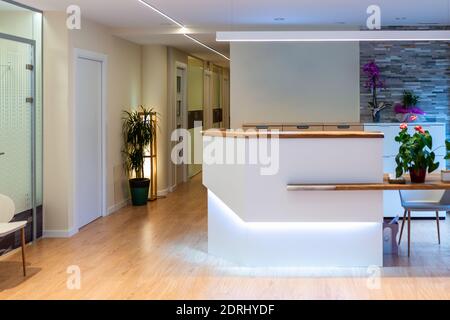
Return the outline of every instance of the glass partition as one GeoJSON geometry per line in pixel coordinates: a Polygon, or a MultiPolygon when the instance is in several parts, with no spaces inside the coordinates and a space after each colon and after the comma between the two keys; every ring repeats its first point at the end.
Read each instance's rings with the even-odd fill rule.
{"type": "MultiPolygon", "coordinates": [[[[16,209],[14,220],[28,220],[26,232],[27,242],[42,235],[42,207],[43,203],[42,178],[42,13],[15,3],[11,1],[0,1],[0,193],[8,196],[13,199],[16,209]]],[[[0,240],[0,255],[16,247],[19,241],[17,234],[0,240]]]]}

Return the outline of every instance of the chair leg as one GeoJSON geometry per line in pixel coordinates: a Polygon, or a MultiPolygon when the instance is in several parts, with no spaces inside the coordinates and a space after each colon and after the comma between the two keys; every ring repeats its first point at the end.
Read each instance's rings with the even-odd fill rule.
{"type": "Polygon", "coordinates": [[[436,211],[436,219],[437,227],[438,239],[438,243],[441,244],[440,235],[440,224],[439,215],[439,211],[436,211]]]}
{"type": "Polygon", "coordinates": [[[21,229],[21,239],[22,253],[23,271],[24,277],[26,277],[26,266],[25,249],[25,227],[21,229]]]}
{"type": "Polygon", "coordinates": [[[408,257],[410,257],[410,248],[411,232],[411,212],[412,211],[408,210],[408,257]]]}
{"type": "Polygon", "coordinates": [[[402,222],[401,229],[399,237],[398,245],[400,245],[401,241],[404,228],[405,220],[406,220],[407,210],[405,210],[404,213],[402,222]]]}

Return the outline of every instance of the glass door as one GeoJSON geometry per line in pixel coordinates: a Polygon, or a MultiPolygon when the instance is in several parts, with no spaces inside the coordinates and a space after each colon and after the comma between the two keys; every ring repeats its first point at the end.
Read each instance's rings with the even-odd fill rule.
{"type": "Polygon", "coordinates": [[[35,133],[34,110],[35,105],[34,56],[34,41],[0,34],[0,193],[8,196],[14,201],[16,209],[16,217],[33,217],[33,238],[35,238],[35,177],[35,133]]]}

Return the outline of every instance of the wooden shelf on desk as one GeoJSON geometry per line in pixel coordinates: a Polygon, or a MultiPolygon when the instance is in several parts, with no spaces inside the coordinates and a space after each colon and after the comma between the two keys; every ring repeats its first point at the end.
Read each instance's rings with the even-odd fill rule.
{"type": "Polygon", "coordinates": [[[412,184],[408,176],[405,184],[389,184],[387,176],[384,176],[383,183],[365,184],[291,184],[287,185],[287,190],[290,191],[374,191],[378,190],[382,191],[387,190],[450,190],[450,182],[441,182],[441,176],[436,174],[428,175],[425,183],[413,183],[412,184]]]}

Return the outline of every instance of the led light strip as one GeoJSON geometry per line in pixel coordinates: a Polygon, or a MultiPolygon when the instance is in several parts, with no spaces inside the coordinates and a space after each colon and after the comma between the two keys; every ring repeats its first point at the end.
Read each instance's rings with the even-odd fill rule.
{"type": "Polygon", "coordinates": [[[218,51],[210,47],[196,39],[191,36],[187,34],[184,34],[184,36],[196,43],[215,53],[221,56],[227,60],[230,61],[230,58],[226,56],[218,51]]]}
{"type": "Polygon", "coordinates": [[[258,32],[260,31],[229,32],[217,32],[216,36],[216,40],[220,42],[310,42],[314,42],[359,41],[450,41],[450,30],[420,30],[414,31],[410,30],[402,31],[389,30],[375,31],[364,31],[268,31],[258,32]]]}
{"type": "Polygon", "coordinates": [[[155,7],[143,0],[138,0],[139,2],[152,10],[165,18],[178,26],[182,29],[183,33],[183,35],[192,41],[213,52],[221,56],[230,62],[230,58],[209,46],[194,38],[186,33],[186,27],[181,23],[174,19],[155,7]]]}
{"type": "Polygon", "coordinates": [[[141,0],[137,0],[141,3],[154,11],[162,16],[180,27],[180,28],[185,29],[185,26],[179,22],[169,16],[155,7],[146,2],[147,1],[141,0]]]}

